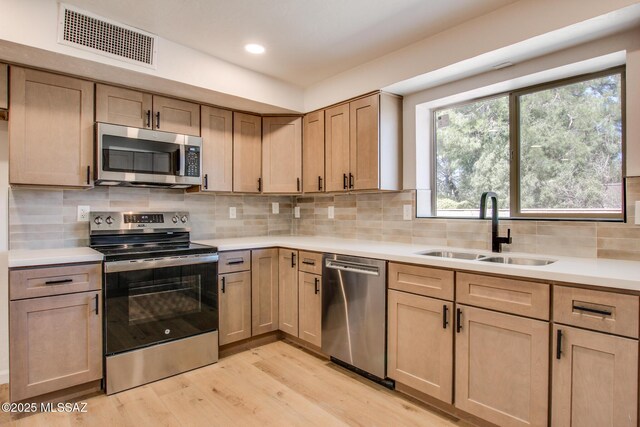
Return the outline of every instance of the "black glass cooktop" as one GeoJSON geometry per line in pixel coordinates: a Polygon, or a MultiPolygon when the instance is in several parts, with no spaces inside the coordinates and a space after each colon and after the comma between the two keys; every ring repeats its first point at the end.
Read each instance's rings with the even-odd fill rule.
{"type": "Polygon", "coordinates": [[[105,261],[132,260],[132,259],[153,258],[187,255],[197,254],[216,253],[218,248],[209,246],[187,242],[188,243],[154,244],[122,244],[111,246],[95,246],[92,248],[102,253],[105,257],[105,261]]]}

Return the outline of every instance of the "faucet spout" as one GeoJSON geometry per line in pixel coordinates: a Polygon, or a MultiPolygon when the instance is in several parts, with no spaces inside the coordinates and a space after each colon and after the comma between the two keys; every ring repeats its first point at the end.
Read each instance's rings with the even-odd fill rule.
{"type": "Polygon", "coordinates": [[[491,218],[492,228],[492,252],[502,252],[501,244],[510,244],[512,240],[510,233],[510,229],[508,229],[507,237],[500,237],[499,234],[498,199],[496,192],[485,192],[481,195],[480,204],[480,219],[486,219],[487,211],[487,199],[490,199],[492,204],[492,214],[491,218]]]}

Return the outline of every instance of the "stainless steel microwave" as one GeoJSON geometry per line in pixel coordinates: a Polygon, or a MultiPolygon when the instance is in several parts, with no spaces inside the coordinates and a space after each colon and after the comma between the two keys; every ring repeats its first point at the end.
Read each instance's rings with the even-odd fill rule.
{"type": "Polygon", "coordinates": [[[200,137],[101,123],[96,123],[96,140],[95,161],[96,169],[95,184],[111,186],[131,186],[177,188],[184,188],[201,184],[201,155],[202,141],[200,137]]]}

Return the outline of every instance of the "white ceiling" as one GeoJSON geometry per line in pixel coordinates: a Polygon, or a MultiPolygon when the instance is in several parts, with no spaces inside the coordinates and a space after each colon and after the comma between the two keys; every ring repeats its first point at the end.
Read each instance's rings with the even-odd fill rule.
{"type": "Polygon", "coordinates": [[[401,48],[409,44],[516,1],[512,0],[185,0],[65,0],[70,3],[95,14],[156,34],[164,38],[249,69],[269,75],[299,86],[305,87],[401,48]],[[268,51],[261,57],[244,52],[243,46],[250,42],[263,44],[268,51]]]}

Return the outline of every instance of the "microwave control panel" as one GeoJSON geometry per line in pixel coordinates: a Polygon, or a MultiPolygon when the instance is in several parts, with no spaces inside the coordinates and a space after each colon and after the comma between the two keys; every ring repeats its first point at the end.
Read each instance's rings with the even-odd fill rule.
{"type": "Polygon", "coordinates": [[[200,147],[194,146],[185,146],[185,176],[192,177],[200,177],[200,147]]]}

